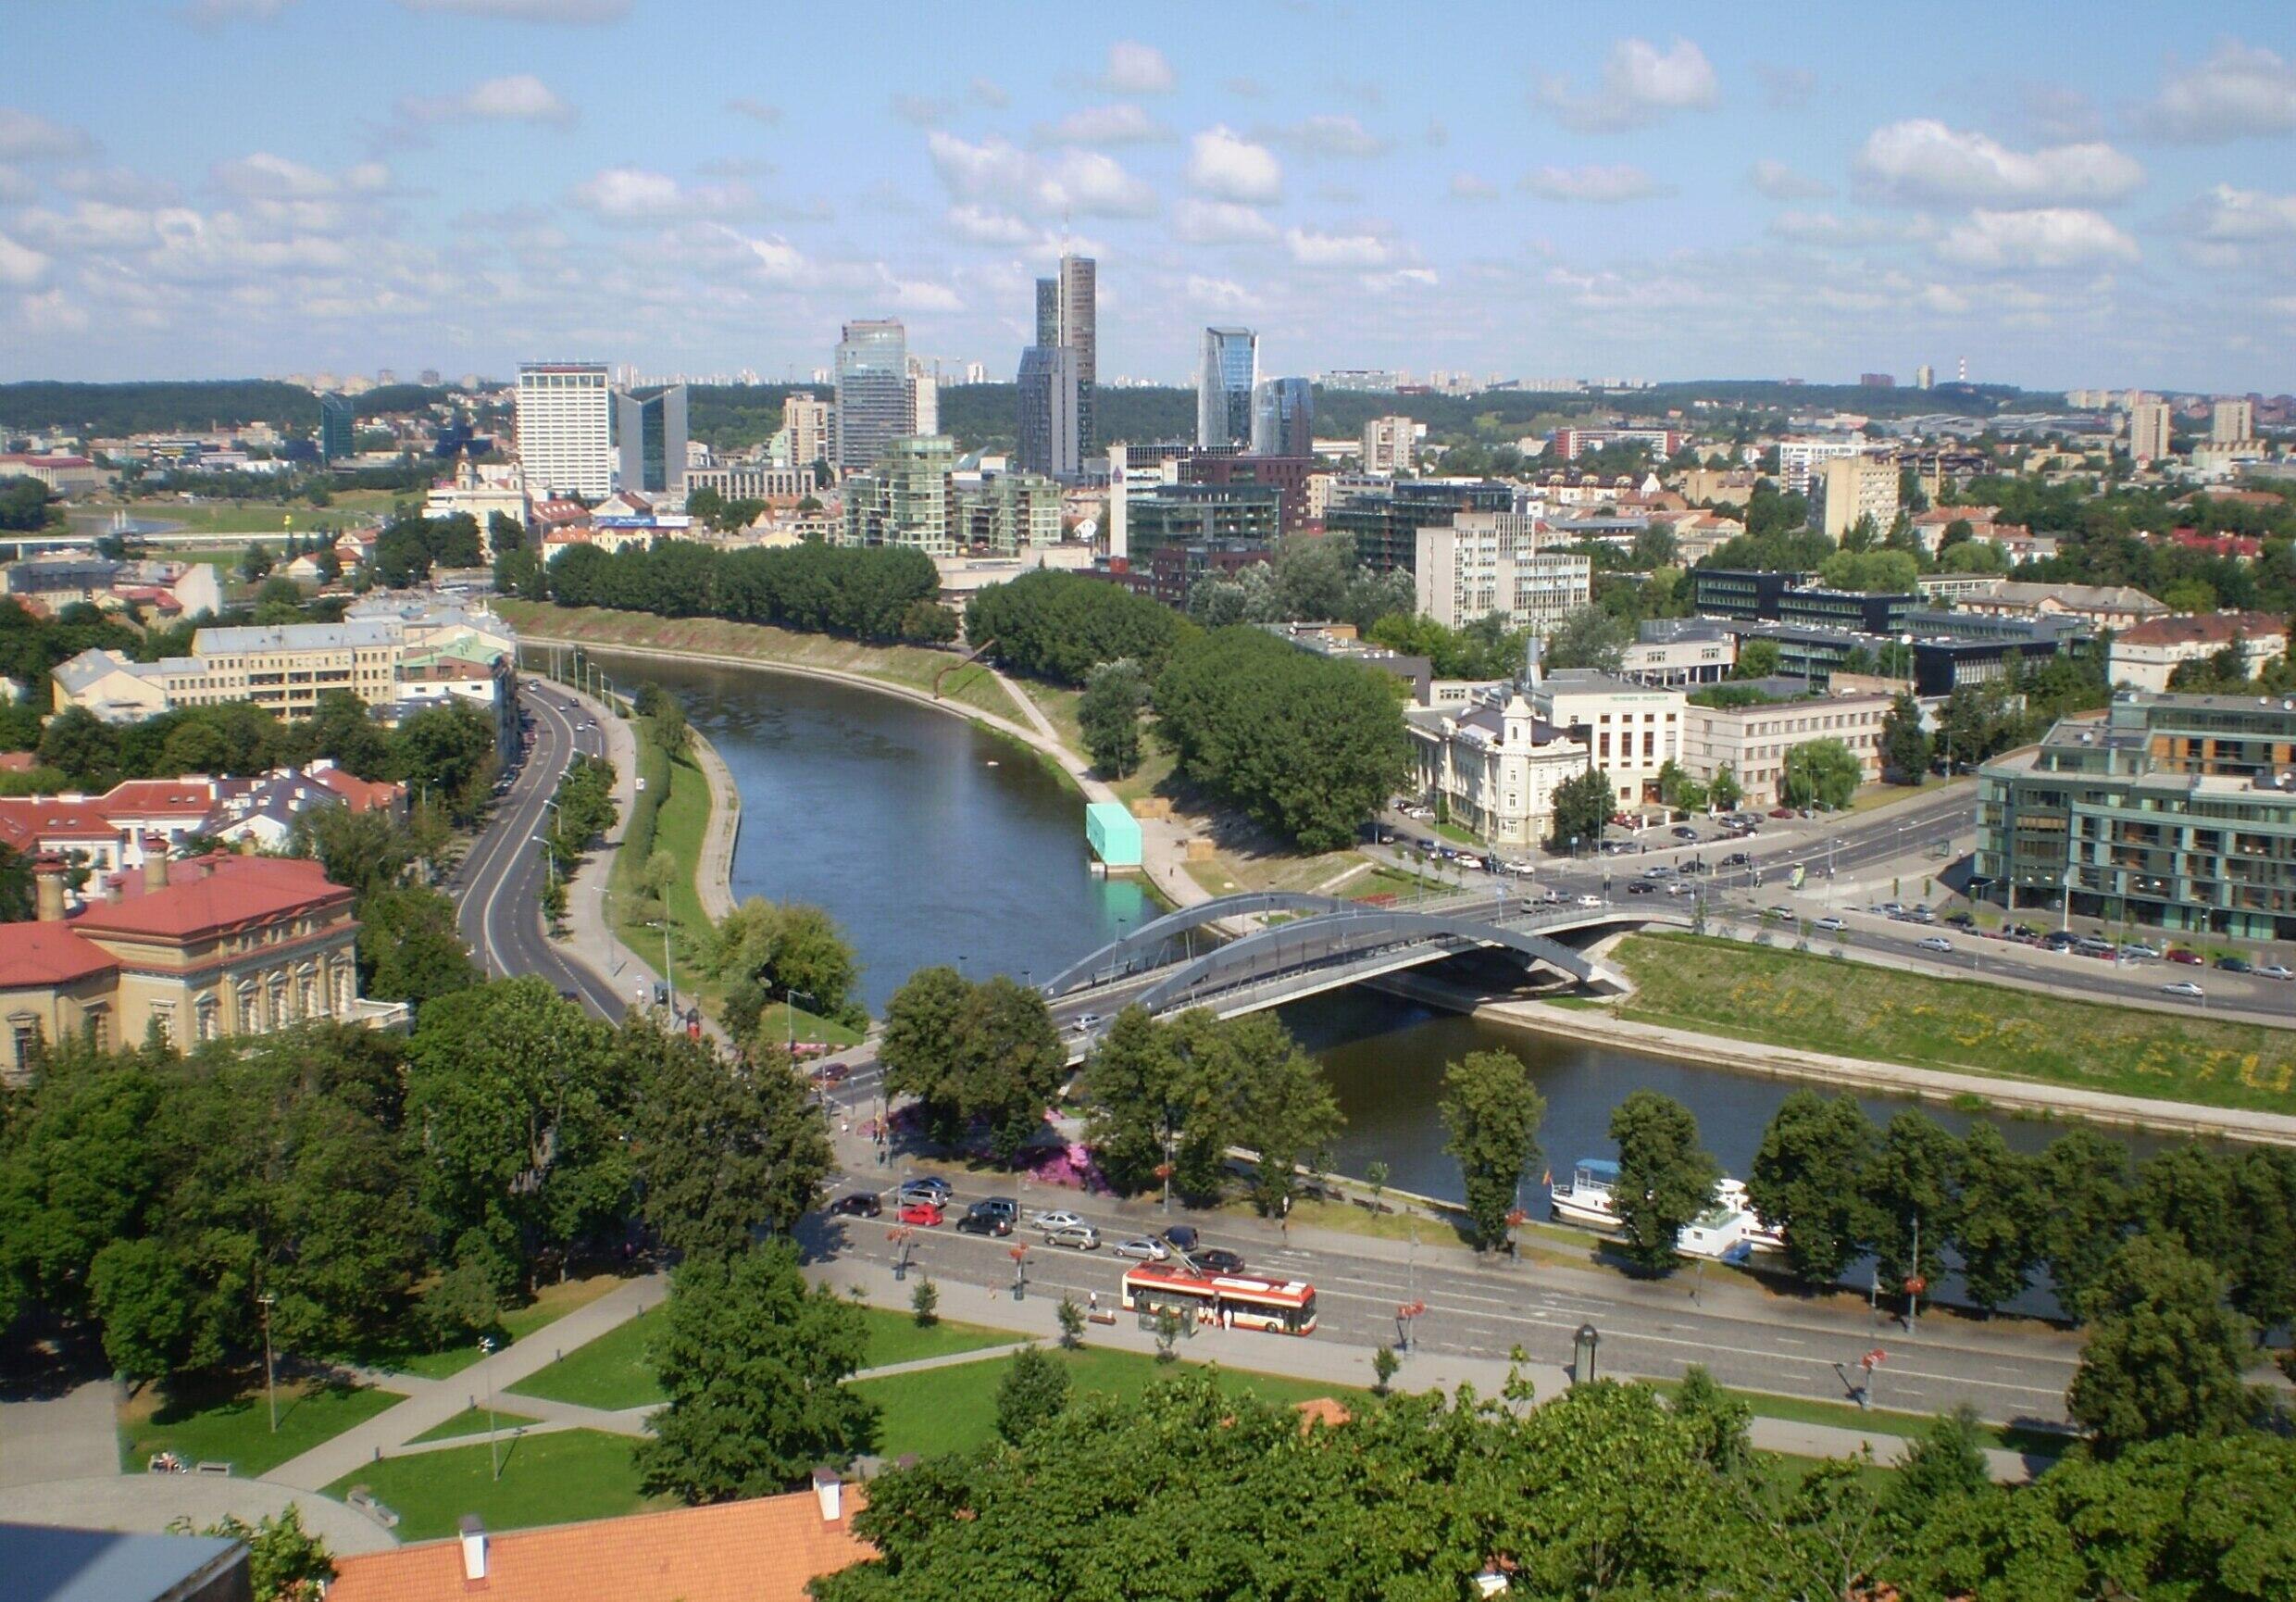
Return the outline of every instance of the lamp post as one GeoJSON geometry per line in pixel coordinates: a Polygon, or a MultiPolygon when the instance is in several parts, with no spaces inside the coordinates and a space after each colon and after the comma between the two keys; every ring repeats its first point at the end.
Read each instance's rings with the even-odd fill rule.
{"type": "Polygon", "coordinates": [[[271,1334],[271,1313],[276,1299],[274,1295],[266,1292],[256,1297],[260,1308],[265,1354],[266,1386],[270,1432],[276,1434],[278,1427],[273,1348],[271,1334]]]}
{"type": "Polygon", "coordinates": [[[1573,1384],[1591,1383],[1595,1377],[1596,1354],[1600,1337],[1598,1329],[1590,1322],[1580,1324],[1574,1336],[1574,1357],[1570,1379],[1573,1384]]]}
{"type": "Polygon", "coordinates": [[[1018,1302],[1025,1299],[1025,1264],[1029,1246],[1024,1243],[1009,1247],[1009,1253],[1015,1264],[1015,1279],[1013,1292],[1014,1301],[1018,1302]]]}
{"type": "Polygon", "coordinates": [[[500,1477],[499,1442],[497,1438],[493,1392],[493,1378],[489,1361],[496,1347],[496,1343],[492,1335],[484,1335],[479,1340],[483,1356],[482,1362],[489,1362],[487,1372],[487,1395],[488,1429],[492,1479],[498,1482],[500,1477]]]}

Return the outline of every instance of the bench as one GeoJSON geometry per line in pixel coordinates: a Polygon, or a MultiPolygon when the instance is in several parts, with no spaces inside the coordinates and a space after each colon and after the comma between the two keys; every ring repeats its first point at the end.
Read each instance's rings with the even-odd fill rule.
{"type": "Polygon", "coordinates": [[[346,1505],[367,1515],[387,1529],[395,1529],[401,1521],[398,1514],[376,1498],[368,1487],[361,1485],[353,1487],[345,1498],[346,1505]]]}
{"type": "Polygon", "coordinates": [[[233,1471],[233,1464],[228,1461],[202,1460],[195,1465],[195,1471],[200,1474],[229,1477],[233,1471]]]}
{"type": "Polygon", "coordinates": [[[1117,1315],[1114,1309],[1104,1309],[1089,1312],[1086,1319],[1089,1323],[1110,1326],[1115,1326],[1117,1322],[1117,1315]]]}

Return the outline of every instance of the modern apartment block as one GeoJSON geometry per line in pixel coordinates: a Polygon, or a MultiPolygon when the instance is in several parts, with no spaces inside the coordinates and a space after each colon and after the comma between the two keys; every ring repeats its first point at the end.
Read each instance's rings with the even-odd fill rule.
{"type": "Polygon", "coordinates": [[[2138,462],[2164,461],[2173,454],[2173,410],[2165,401],[2140,401],[2129,410],[2129,446],[2132,459],[2138,462]]]}
{"type": "Polygon", "coordinates": [[[1021,470],[1061,480],[1074,479],[1079,468],[1078,449],[1080,394],[1076,349],[1065,344],[1036,344],[1022,351],[1017,384],[1018,412],[1015,460],[1021,470]]]}
{"type": "Polygon", "coordinates": [[[1256,335],[1250,329],[1208,327],[1203,331],[1198,377],[1197,444],[1201,447],[1248,445],[1252,431],[1252,398],[1257,381],[1256,335]]]}
{"type": "Polygon", "coordinates": [[[1515,487],[1505,482],[1458,479],[1418,479],[1345,487],[1325,512],[1326,532],[1346,533],[1354,541],[1355,560],[1380,572],[1416,569],[1418,529],[1448,522],[1454,514],[1469,512],[1509,512],[1516,509],[1515,487]]]}
{"type": "Polygon", "coordinates": [[[1899,470],[1895,458],[1874,454],[1828,459],[1810,478],[1808,525],[1838,544],[1862,521],[1869,519],[1876,535],[1887,535],[1897,515],[1899,505],[1899,470]]]}
{"type": "Polygon", "coordinates": [[[2255,438],[2253,401],[2243,398],[2218,399],[2213,403],[2210,436],[2211,443],[2217,444],[2238,444],[2255,438]]]}
{"type": "Polygon", "coordinates": [[[961,485],[953,493],[953,538],[959,546],[970,549],[984,547],[997,556],[1017,556],[1026,549],[1058,544],[1062,536],[1062,487],[1053,480],[1034,472],[996,472],[980,483],[961,485]]]}
{"type": "Polygon", "coordinates": [[[685,384],[677,384],[646,393],[617,392],[613,397],[618,489],[648,495],[683,496],[686,487],[688,425],[688,393],[685,384]]]}
{"type": "Polygon", "coordinates": [[[1407,416],[1390,416],[1369,419],[1364,425],[1361,439],[1362,468],[1366,473],[1406,474],[1414,470],[1416,463],[1416,422],[1407,416]]]}
{"type": "Polygon", "coordinates": [[[2038,747],[1997,758],[1979,769],[1978,879],[2009,907],[2065,905],[2083,915],[2256,939],[2296,939],[2296,697],[2136,695],[2115,700],[2103,720],[2061,720],[2038,747]]]}
{"type": "Polygon", "coordinates": [[[914,394],[909,382],[905,326],[893,319],[863,319],[845,324],[835,355],[835,465],[847,472],[867,469],[878,462],[892,441],[914,431],[914,394]]]}
{"type": "Polygon", "coordinates": [[[1417,611],[1455,629],[1495,612],[1504,616],[1509,628],[1552,629],[1571,612],[1591,603],[1591,561],[1583,554],[1540,550],[1540,521],[1533,514],[1511,512],[1456,513],[1447,524],[1419,528],[1413,570],[1417,611]]]}
{"type": "Polygon", "coordinates": [[[1217,484],[1162,484],[1151,493],[1129,494],[1127,501],[1128,560],[1144,566],[1158,549],[1216,542],[1251,544],[1271,553],[1282,532],[1282,492],[1275,486],[1252,483],[1217,484]]]}
{"type": "Polygon", "coordinates": [[[1778,481],[1782,493],[1809,494],[1814,473],[1823,462],[1863,455],[1866,447],[1864,438],[1853,435],[1821,438],[1788,439],[1778,441],[1779,465],[1778,481]]]}
{"type": "Polygon", "coordinates": [[[516,431],[520,463],[530,493],[538,499],[575,495],[590,502],[602,499],[612,492],[616,462],[612,444],[611,394],[607,366],[601,363],[523,363],[518,369],[516,431]]]}
{"type": "Polygon", "coordinates": [[[937,558],[955,555],[948,480],[955,462],[954,444],[946,435],[906,435],[892,439],[873,472],[855,476],[846,485],[842,543],[853,545],[898,545],[917,549],[937,558]]]}

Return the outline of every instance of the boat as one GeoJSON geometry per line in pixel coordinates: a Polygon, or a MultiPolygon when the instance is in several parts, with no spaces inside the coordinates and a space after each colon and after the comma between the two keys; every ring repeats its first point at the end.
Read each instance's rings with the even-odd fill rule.
{"type": "Polygon", "coordinates": [[[1718,1200],[1678,1232],[1676,1243],[1677,1255],[1708,1260],[1741,1261],[1750,1249],[1746,1231],[1757,1221],[1752,1213],[1740,1210],[1718,1200]]]}
{"type": "Polygon", "coordinates": [[[1745,1220],[1743,1238],[1750,1247],[1756,1250],[1783,1251],[1785,1244],[1781,1231],[1762,1220],[1753,1204],[1744,1183],[1726,1175],[1717,1184],[1716,1197],[1716,1203],[1742,1214],[1745,1220]]]}
{"type": "Polygon", "coordinates": [[[1606,1158],[1582,1158],[1575,1165],[1568,1183],[1548,1184],[1553,1216],[1558,1220],[1607,1232],[1619,1227],[1613,1196],[1619,1174],[1618,1163],[1606,1158]]]}

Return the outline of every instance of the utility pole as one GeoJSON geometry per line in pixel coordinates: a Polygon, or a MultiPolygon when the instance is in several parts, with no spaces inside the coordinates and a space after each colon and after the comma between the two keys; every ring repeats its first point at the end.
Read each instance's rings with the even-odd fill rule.
{"type": "MultiPolygon", "coordinates": [[[[487,1395],[488,1429],[492,1478],[498,1483],[500,1476],[499,1443],[497,1438],[493,1392],[493,1378],[490,1365],[487,1379],[487,1395]]],[[[483,1354],[482,1362],[488,1361],[495,1349],[495,1341],[492,1335],[480,1336],[480,1344],[483,1354]]]]}
{"type": "Polygon", "coordinates": [[[1914,1332],[1917,1319],[1918,1286],[1924,1282],[1920,1270],[1920,1216],[1916,1211],[1913,1217],[1913,1260],[1908,1278],[1907,1328],[1909,1334],[1914,1332]]]}
{"type": "Polygon", "coordinates": [[[265,1353],[266,1384],[270,1433],[277,1433],[279,1421],[276,1398],[273,1348],[271,1334],[271,1312],[276,1299],[274,1295],[266,1292],[256,1297],[261,1309],[265,1353]]]}

